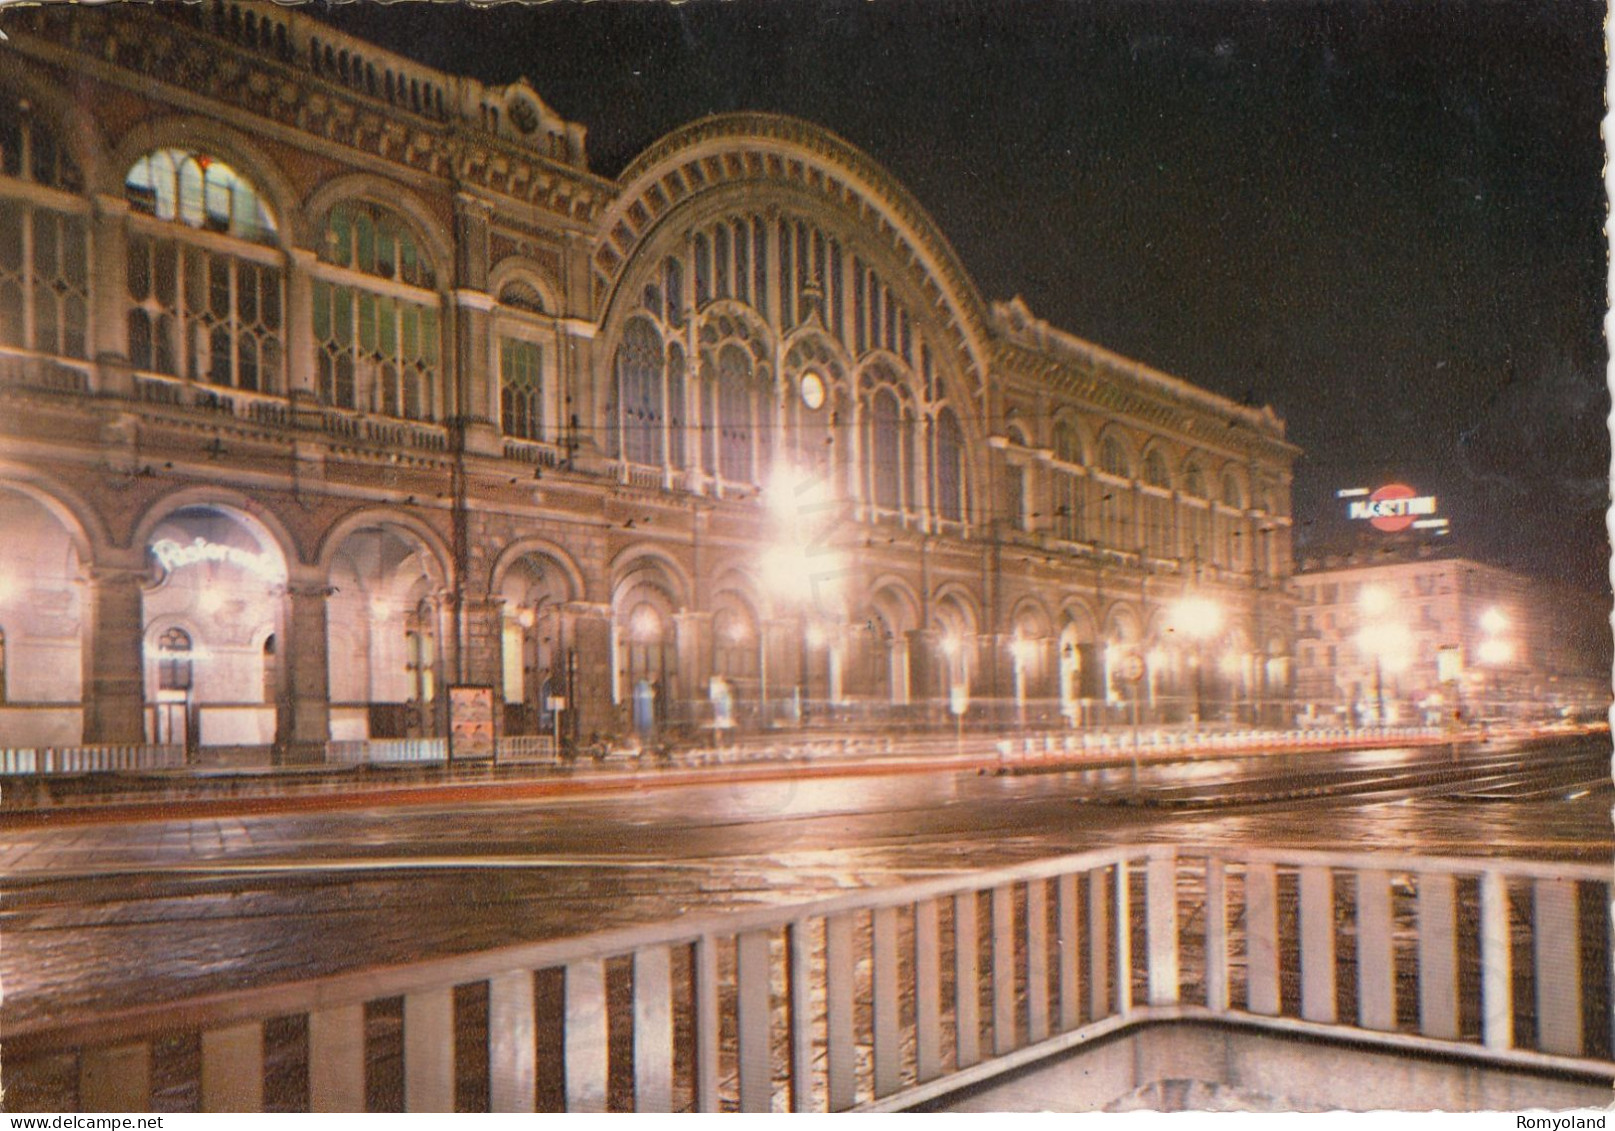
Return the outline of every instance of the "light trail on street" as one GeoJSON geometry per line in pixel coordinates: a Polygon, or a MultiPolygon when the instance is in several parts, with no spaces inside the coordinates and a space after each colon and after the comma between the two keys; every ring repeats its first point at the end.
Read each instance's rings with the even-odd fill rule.
{"type": "Polygon", "coordinates": [[[68,1014],[484,948],[763,902],[790,903],[837,891],[1020,862],[1124,841],[1411,850],[1433,855],[1509,855],[1602,862],[1612,857],[1607,744],[1597,737],[1463,751],[1459,767],[1445,748],[1288,755],[1143,768],[1135,783],[1131,766],[1007,776],[962,774],[790,779],[531,800],[9,829],[0,866],[6,873],[0,963],[6,1024],[14,1026],[68,1014]],[[1489,791],[1511,782],[1521,796],[1459,801],[1456,772],[1489,791]],[[1331,795],[1314,791],[1331,784],[1368,792],[1331,795]]]}

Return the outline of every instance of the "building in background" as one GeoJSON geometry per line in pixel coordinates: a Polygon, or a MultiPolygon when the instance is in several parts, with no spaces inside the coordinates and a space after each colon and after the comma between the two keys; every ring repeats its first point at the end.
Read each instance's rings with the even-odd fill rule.
{"type": "Polygon", "coordinates": [[[0,744],[156,742],[320,758],[329,742],[446,734],[450,687],[491,689],[501,735],[696,734],[704,728],[981,722],[1076,726],[1101,722],[1280,719],[1291,694],[1290,487],[1294,450],[1272,410],[1243,407],[1049,328],[1017,301],[988,304],[917,202],[869,157],[808,122],[759,114],[701,120],[658,141],[612,181],[589,171],[583,126],[560,119],[525,81],[498,88],[428,69],[271,4],[44,7],[12,17],[0,85],[0,692],[0,744]]]}
{"type": "Polygon", "coordinates": [[[1608,631],[1596,605],[1567,591],[1505,570],[1461,558],[1414,555],[1387,558],[1382,553],[1366,564],[1338,562],[1334,568],[1307,569],[1298,575],[1297,678],[1298,718],[1305,723],[1337,726],[1436,725],[1456,721],[1544,722],[1603,718],[1610,702],[1608,664],[1599,662],[1596,633],[1608,631]]]}

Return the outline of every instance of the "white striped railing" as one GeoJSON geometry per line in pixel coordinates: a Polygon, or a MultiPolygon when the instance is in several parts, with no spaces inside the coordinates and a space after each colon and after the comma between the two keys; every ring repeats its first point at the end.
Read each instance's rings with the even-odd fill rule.
{"type": "Polygon", "coordinates": [[[1338,1039],[1407,1055],[1465,1060],[1477,1067],[1612,1079],[1607,866],[1273,850],[1205,850],[1151,846],[1113,849],[821,901],[626,929],[11,1029],[7,1066],[75,1052],[80,1110],[140,1111],[150,1107],[156,1048],[188,1032],[199,1047],[198,1107],[210,1111],[293,1105],[341,1112],[377,1105],[445,1112],[468,1103],[464,1063],[484,1065],[471,1098],[493,1110],[886,1110],[907,1108],[1106,1034],[1147,1022],[1212,1021],[1314,1040],[1338,1039]],[[375,1063],[403,1058],[397,1094],[366,1097],[375,1063]],[[303,1059],[306,1090],[269,1095],[279,1085],[287,1056],[303,1059]],[[289,1016],[302,1036],[266,1052],[267,1019],[283,1034],[289,1016]]]}
{"type": "Polygon", "coordinates": [[[328,762],[347,764],[421,762],[442,762],[447,760],[447,739],[440,737],[407,738],[331,741],[326,744],[326,758],[328,762]]]}
{"type": "Polygon", "coordinates": [[[64,774],[172,768],[186,765],[185,748],[180,745],[115,745],[38,746],[0,748],[0,774],[64,774]]]}
{"type": "Polygon", "coordinates": [[[557,758],[554,736],[506,735],[497,737],[495,744],[495,758],[497,762],[555,762],[557,758]]]}

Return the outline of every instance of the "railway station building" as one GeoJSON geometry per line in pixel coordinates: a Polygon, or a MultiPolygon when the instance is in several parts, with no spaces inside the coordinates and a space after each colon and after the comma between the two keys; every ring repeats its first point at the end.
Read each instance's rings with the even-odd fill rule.
{"type": "Polygon", "coordinates": [[[810,122],[759,113],[701,119],[657,141],[614,178],[590,171],[583,126],[561,119],[526,80],[502,88],[431,70],[270,4],[165,5],[43,6],[8,19],[0,112],[0,744],[179,744],[197,758],[243,750],[318,760],[332,744],[447,735],[457,688],[489,694],[492,729],[503,738],[688,737],[732,729],[1286,721],[1293,688],[1290,485],[1295,451],[1273,411],[1239,405],[1049,326],[1018,300],[988,302],[918,202],[872,158],[810,122]]]}

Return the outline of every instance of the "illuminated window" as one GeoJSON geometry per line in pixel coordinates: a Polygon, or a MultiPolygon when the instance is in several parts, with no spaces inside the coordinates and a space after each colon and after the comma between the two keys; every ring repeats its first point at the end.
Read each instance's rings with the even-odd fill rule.
{"type": "Polygon", "coordinates": [[[328,405],[411,419],[432,419],[440,364],[438,311],[433,307],[317,280],[314,285],[313,317],[317,370],[321,399],[328,405]]]}
{"type": "Polygon", "coordinates": [[[88,292],[87,275],[87,224],[85,218],[17,200],[0,199],[0,344],[66,357],[87,357],[88,292]]]}
{"type": "Polygon", "coordinates": [[[229,165],[201,152],[177,148],[162,148],[137,159],[124,179],[126,197],[135,210],[162,219],[259,243],[272,243],[277,228],[257,189],[229,165]]]}
{"type": "Polygon", "coordinates": [[[652,323],[645,318],[633,318],[625,327],[622,341],[617,350],[615,369],[622,456],[631,463],[658,466],[662,464],[664,448],[663,349],[661,336],[652,323]]]}
{"type": "Polygon", "coordinates": [[[757,634],[751,618],[745,610],[729,605],[720,608],[713,619],[713,664],[715,673],[730,679],[749,679],[755,677],[757,668],[757,634]]]}
{"type": "Polygon", "coordinates": [[[541,349],[538,345],[515,339],[501,339],[501,406],[503,431],[506,435],[532,440],[543,439],[541,349]]]}
{"type": "Polygon", "coordinates": [[[666,380],[666,390],[669,426],[668,430],[669,462],[674,468],[683,468],[686,464],[685,409],[686,390],[685,386],[686,364],[684,349],[676,342],[669,345],[666,380]]]}
{"type": "Polygon", "coordinates": [[[136,231],[129,236],[126,268],[130,360],[135,369],[253,391],[276,392],[282,388],[283,349],[282,300],[283,274],[280,267],[136,231]]]}
{"type": "Polygon", "coordinates": [[[745,483],[753,481],[752,360],[746,350],[733,341],[724,345],[718,356],[717,377],[718,383],[719,469],[722,477],[732,482],[745,483]]]}
{"type": "Polygon", "coordinates": [[[934,504],[938,517],[950,521],[962,521],[964,512],[963,445],[962,431],[956,417],[951,409],[944,408],[937,418],[935,432],[936,488],[934,504]]]}
{"type": "Polygon", "coordinates": [[[876,506],[884,509],[895,510],[901,506],[900,487],[901,459],[899,447],[900,411],[896,395],[888,388],[882,388],[875,393],[871,406],[871,455],[873,475],[873,500],[876,506]]]}
{"type": "Polygon", "coordinates": [[[0,103],[0,344],[65,357],[86,359],[88,314],[88,224],[81,203],[62,195],[82,192],[83,184],[78,168],[46,127],[34,120],[25,103],[0,103]],[[7,179],[62,190],[62,194],[45,194],[7,183],[7,179]]]}
{"type": "Polygon", "coordinates": [[[182,629],[175,627],[163,632],[158,640],[158,689],[168,691],[187,691],[193,686],[192,638],[182,629]]]}
{"type": "Polygon", "coordinates": [[[428,289],[435,287],[435,274],[406,222],[388,209],[362,201],[350,201],[334,206],[327,218],[324,241],[319,253],[322,261],[370,275],[428,289]]]}

